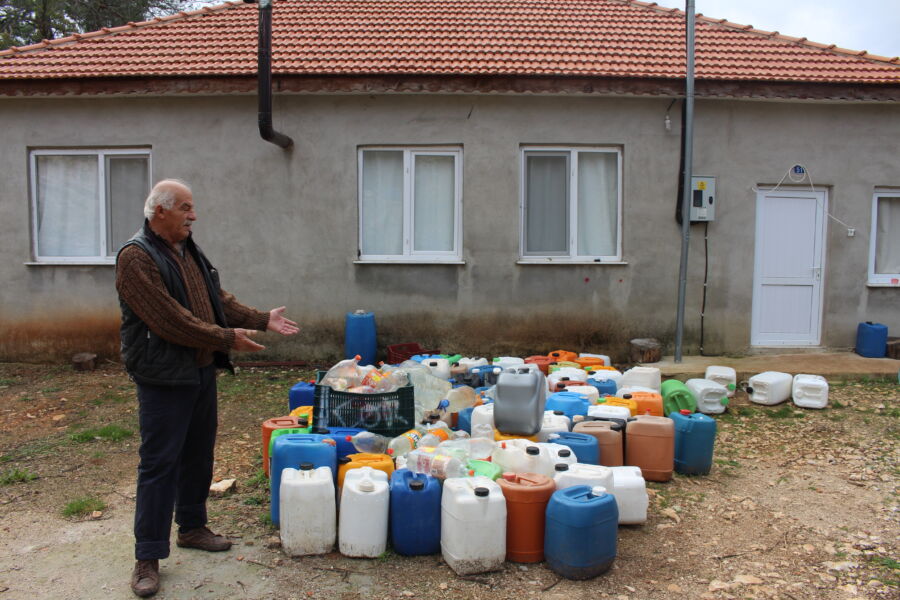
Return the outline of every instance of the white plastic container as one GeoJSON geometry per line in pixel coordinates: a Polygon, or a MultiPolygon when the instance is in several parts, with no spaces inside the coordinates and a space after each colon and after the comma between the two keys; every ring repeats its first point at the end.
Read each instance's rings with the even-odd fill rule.
{"type": "Polygon", "coordinates": [[[787,400],[791,397],[792,391],[793,377],[788,373],[773,371],[768,371],[749,377],[748,386],[749,399],[755,403],[765,405],[775,405],[783,402],[787,400]]]}
{"type": "Polygon", "coordinates": [[[588,377],[587,372],[581,369],[577,369],[573,367],[564,367],[562,368],[550,373],[547,377],[547,381],[548,389],[564,378],[567,378],[573,381],[586,382],[588,377]]]}
{"type": "Polygon", "coordinates": [[[494,403],[475,406],[471,414],[471,427],[473,431],[476,426],[480,424],[489,424],[492,431],[495,427],[494,418],[494,403]]]}
{"type": "Polygon", "coordinates": [[[637,392],[652,393],[660,394],[660,390],[655,390],[652,388],[644,386],[619,386],[616,392],[616,397],[622,397],[626,394],[633,394],[637,392]]]}
{"type": "Polygon", "coordinates": [[[661,379],[661,373],[659,369],[655,367],[636,366],[624,372],[622,378],[618,383],[620,389],[624,387],[636,386],[649,388],[656,393],[660,393],[661,379]]]}
{"type": "Polygon", "coordinates": [[[523,363],[504,368],[504,372],[509,372],[520,373],[524,369],[530,372],[541,372],[539,365],[532,363],[523,363]]]}
{"type": "Polygon", "coordinates": [[[697,410],[702,413],[707,414],[720,414],[724,412],[728,403],[728,398],[727,389],[720,384],[712,380],[706,379],[694,378],[686,381],[685,384],[693,395],[697,403],[697,410]]]}
{"type": "Polygon", "coordinates": [[[548,435],[561,432],[570,431],[571,427],[570,418],[563,414],[554,414],[560,411],[545,411],[541,429],[538,433],[538,442],[546,442],[548,435]]]}
{"type": "Polygon", "coordinates": [[[493,441],[494,439],[494,432],[495,428],[491,425],[486,423],[479,423],[471,427],[471,438],[484,438],[493,441]]]}
{"type": "Polygon", "coordinates": [[[317,469],[307,469],[299,470],[291,468],[283,469],[279,488],[280,534],[283,551],[289,556],[297,556],[323,554],[331,552],[336,539],[336,512],[334,480],[330,467],[324,466],[317,469]]]}
{"type": "Polygon", "coordinates": [[[494,366],[498,366],[503,369],[512,367],[521,366],[525,364],[523,359],[519,357],[513,357],[503,356],[501,357],[497,357],[493,359],[492,363],[494,366]]]}
{"type": "Polygon", "coordinates": [[[517,438],[498,442],[491,455],[491,461],[499,466],[505,472],[523,473],[527,472],[542,473],[546,471],[545,464],[549,461],[543,456],[537,443],[529,440],[517,438]]]}
{"type": "Polygon", "coordinates": [[[794,376],[792,386],[792,395],[793,401],[797,407],[818,409],[825,408],[828,403],[828,396],[829,386],[827,380],[823,377],[818,375],[804,374],[798,374],[794,376]]]}
{"type": "Polygon", "coordinates": [[[488,365],[488,360],[485,358],[468,357],[464,357],[459,360],[457,364],[466,368],[467,371],[469,371],[473,368],[479,366],[484,366],[488,365]]]}
{"type": "Polygon", "coordinates": [[[599,390],[595,387],[591,385],[579,385],[575,386],[566,386],[565,390],[569,392],[580,394],[587,397],[589,404],[595,404],[599,399],[599,390]]]}
{"type": "Polygon", "coordinates": [[[389,507],[389,487],[387,473],[370,467],[347,470],[343,483],[338,537],[340,554],[351,557],[374,558],[379,556],[385,551],[387,542],[389,507]]]}
{"type": "Polygon", "coordinates": [[[736,374],[735,369],[725,366],[711,366],[706,367],[704,378],[718,383],[726,388],[728,397],[733,397],[736,386],[736,374]]]}
{"type": "Polygon", "coordinates": [[[557,490],[578,485],[599,486],[606,488],[609,493],[613,493],[614,487],[614,477],[610,467],[580,463],[569,464],[567,470],[556,471],[554,477],[557,490]]]}
{"type": "Polygon", "coordinates": [[[556,473],[555,468],[557,464],[565,464],[570,465],[578,464],[577,457],[570,447],[562,444],[551,442],[537,443],[540,450],[540,464],[535,472],[554,478],[556,473]]]}
{"type": "Polygon", "coordinates": [[[478,476],[447,480],[444,484],[441,505],[441,547],[443,559],[459,576],[493,571],[503,567],[506,553],[506,533],[507,515],[506,502],[499,485],[487,477],[478,476]]]}
{"type": "Polygon", "coordinates": [[[646,522],[649,502],[645,481],[639,467],[635,466],[617,466],[610,468],[613,474],[614,483],[610,491],[615,495],[619,513],[619,524],[642,524],[646,522]]]}
{"type": "Polygon", "coordinates": [[[603,404],[599,404],[588,407],[588,417],[603,418],[610,418],[619,419],[627,421],[631,416],[631,412],[629,408],[625,406],[620,406],[603,404]]]}
{"type": "Polygon", "coordinates": [[[611,366],[612,364],[610,357],[606,355],[601,354],[583,353],[579,353],[580,358],[588,357],[595,358],[599,358],[603,360],[603,366],[611,366]]]}
{"type": "Polygon", "coordinates": [[[431,374],[442,379],[449,379],[451,375],[450,365],[448,359],[444,358],[427,358],[422,361],[421,364],[429,368],[431,374]]]}

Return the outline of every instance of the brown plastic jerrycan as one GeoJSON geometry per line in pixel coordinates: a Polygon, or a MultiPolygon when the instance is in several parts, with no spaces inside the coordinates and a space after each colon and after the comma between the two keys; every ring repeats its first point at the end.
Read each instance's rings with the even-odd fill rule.
{"type": "Polygon", "coordinates": [[[533,473],[504,473],[503,477],[497,480],[505,497],[507,506],[507,550],[506,559],[512,562],[533,563],[544,561],[545,516],[547,505],[555,489],[554,480],[544,475],[533,473]]]}
{"type": "Polygon", "coordinates": [[[299,417],[295,416],[283,416],[266,420],[262,424],[262,459],[265,475],[269,476],[269,448],[272,431],[278,429],[297,428],[299,423],[299,417]]]}
{"type": "Polygon", "coordinates": [[[661,482],[669,481],[672,477],[674,462],[674,422],[669,418],[650,415],[638,415],[629,421],[626,427],[625,458],[625,465],[640,467],[645,480],[661,482]]]}
{"type": "Polygon", "coordinates": [[[591,435],[597,439],[599,452],[599,464],[608,467],[624,465],[624,454],[623,433],[621,424],[608,421],[584,421],[577,423],[572,431],[591,435]]]}

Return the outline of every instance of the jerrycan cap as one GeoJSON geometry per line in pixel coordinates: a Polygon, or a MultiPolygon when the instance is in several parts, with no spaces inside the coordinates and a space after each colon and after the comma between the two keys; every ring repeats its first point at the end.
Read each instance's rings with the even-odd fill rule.
{"type": "Polygon", "coordinates": [[[554,410],[553,413],[554,415],[561,416],[565,414],[564,411],[560,410],[554,410]]]}
{"type": "Polygon", "coordinates": [[[302,462],[304,463],[300,463],[299,467],[301,471],[309,471],[314,469],[314,467],[313,463],[307,462],[302,462]]]}
{"type": "Polygon", "coordinates": [[[601,497],[606,495],[607,491],[606,487],[602,486],[594,486],[591,490],[591,495],[595,497],[601,497]]]}
{"type": "Polygon", "coordinates": [[[562,449],[558,451],[558,456],[565,458],[570,457],[572,452],[568,449],[562,449]]]}
{"type": "Polygon", "coordinates": [[[298,418],[298,424],[300,428],[308,427],[309,426],[309,422],[308,418],[298,418]]]}
{"type": "Polygon", "coordinates": [[[534,446],[530,446],[526,448],[526,453],[533,456],[537,455],[540,453],[540,449],[538,447],[534,446]]]}
{"type": "Polygon", "coordinates": [[[560,378],[560,381],[569,381],[570,379],[570,377],[566,376],[560,378]]]}
{"type": "Polygon", "coordinates": [[[425,484],[422,480],[418,479],[414,479],[409,483],[409,488],[414,491],[419,491],[424,490],[425,484]]]}
{"type": "Polygon", "coordinates": [[[373,492],[375,489],[375,484],[370,478],[366,477],[359,482],[359,487],[360,491],[367,492],[373,492]]]}
{"type": "Polygon", "coordinates": [[[686,415],[684,416],[690,415],[692,411],[691,411],[688,409],[680,409],[679,412],[682,415],[686,415]]]}
{"type": "Polygon", "coordinates": [[[351,460],[348,456],[344,456],[339,458],[338,459],[338,463],[342,465],[345,464],[352,462],[352,458],[351,460]]]}
{"type": "Polygon", "coordinates": [[[514,472],[503,472],[502,474],[502,478],[507,481],[514,482],[516,481],[517,474],[514,472]]]}
{"type": "Polygon", "coordinates": [[[569,465],[566,463],[558,463],[560,464],[556,464],[554,468],[556,472],[561,472],[569,470],[569,465]]]}
{"type": "Polygon", "coordinates": [[[476,497],[486,497],[488,496],[490,492],[488,488],[484,487],[477,487],[474,489],[474,493],[476,497]]]}
{"type": "Polygon", "coordinates": [[[631,399],[632,397],[632,395],[630,394],[623,394],[622,398],[625,399],[631,399]]]}
{"type": "Polygon", "coordinates": [[[729,398],[727,397],[723,397],[720,402],[723,406],[727,406],[729,403],[729,398]]]}

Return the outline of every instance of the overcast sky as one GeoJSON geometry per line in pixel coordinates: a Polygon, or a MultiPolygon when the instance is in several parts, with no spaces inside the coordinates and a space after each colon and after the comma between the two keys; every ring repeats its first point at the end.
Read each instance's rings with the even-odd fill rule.
{"type": "MultiPolygon", "coordinates": [[[[874,54],[891,57],[900,55],[900,0],[695,0],[696,12],[712,18],[725,18],[733,22],[752,25],[756,28],[809,39],[813,41],[855,50],[865,50],[874,54]]],[[[685,0],[655,0],[660,5],[685,10],[685,0]]]]}

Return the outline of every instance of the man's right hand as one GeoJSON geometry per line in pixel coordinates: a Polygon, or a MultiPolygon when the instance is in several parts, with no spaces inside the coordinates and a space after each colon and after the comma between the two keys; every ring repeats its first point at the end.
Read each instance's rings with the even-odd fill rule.
{"type": "Polygon", "coordinates": [[[242,351],[251,352],[263,350],[265,347],[255,342],[250,338],[257,333],[257,331],[247,329],[235,328],[235,340],[233,348],[236,351],[242,351]]]}

